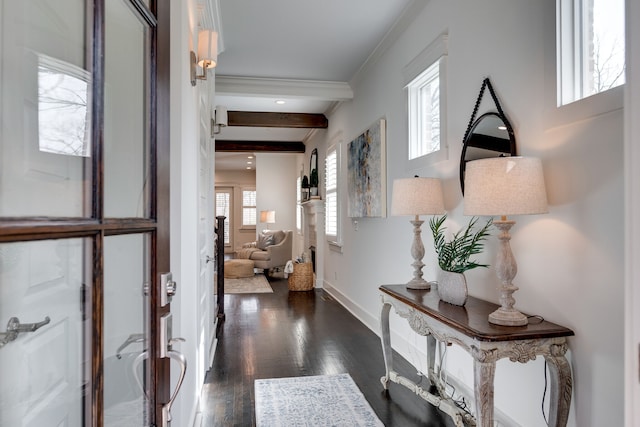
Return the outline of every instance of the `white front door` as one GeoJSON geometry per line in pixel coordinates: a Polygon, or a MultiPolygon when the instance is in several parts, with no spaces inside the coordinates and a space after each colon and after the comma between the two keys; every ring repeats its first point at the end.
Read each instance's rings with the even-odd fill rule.
{"type": "Polygon", "coordinates": [[[200,119],[198,169],[199,173],[198,186],[198,196],[199,200],[198,213],[198,223],[199,272],[197,297],[198,301],[198,336],[201,341],[197,347],[204,349],[202,361],[195,378],[203,378],[206,372],[212,363],[215,343],[215,333],[217,325],[217,318],[215,310],[215,302],[216,292],[213,274],[215,261],[214,244],[213,203],[213,176],[212,169],[214,161],[212,154],[212,141],[210,135],[210,117],[211,105],[209,93],[202,91],[200,95],[200,119]]]}
{"type": "Polygon", "coordinates": [[[0,426],[12,426],[36,427],[53,425],[82,426],[82,383],[84,376],[83,367],[85,363],[82,344],[87,325],[84,321],[82,300],[85,294],[83,262],[86,247],[90,242],[85,239],[62,239],[32,242],[0,243],[0,331],[0,426]]]}

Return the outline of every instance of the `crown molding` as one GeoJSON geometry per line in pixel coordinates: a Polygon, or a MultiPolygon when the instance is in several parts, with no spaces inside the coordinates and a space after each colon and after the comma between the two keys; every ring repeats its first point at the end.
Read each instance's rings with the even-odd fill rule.
{"type": "Polygon", "coordinates": [[[424,8],[430,2],[423,0],[415,0],[407,6],[401,15],[367,59],[349,81],[352,87],[356,86],[371,67],[373,67],[377,62],[385,53],[403,34],[424,8]]]}

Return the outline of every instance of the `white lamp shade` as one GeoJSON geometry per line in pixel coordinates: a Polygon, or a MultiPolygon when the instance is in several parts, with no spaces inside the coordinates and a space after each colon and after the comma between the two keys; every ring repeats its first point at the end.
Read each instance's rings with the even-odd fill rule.
{"type": "Polygon", "coordinates": [[[392,202],[391,215],[397,216],[406,215],[426,215],[445,214],[442,186],[441,182],[438,178],[433,178],[413,177],[415,178],[398,179],[393,182],[392,202]]]}
{"type": "Polygon", "coordinates": [[[214,68],[217,64],[217,53],[218,49],[217,45],[218,33],[210,30],[201,30],[198,35],[198,65],[202,68],[214,68]]]}
{"type": "Polygon", "coordinates": [[[548,209],[546,192],[541,161],[537,158],[521,157],[498,157],[476,160],[466,164],[465,175],[464,214],[469,215],[505,216],[514,215],[547,213],[548,209]]]}
{"type": "Polygon", "coordinates": [[[263,223],[275,223],[275,211],[271,210],[262,210],[264,211],[260,211],[260,222],[263,223]]]}

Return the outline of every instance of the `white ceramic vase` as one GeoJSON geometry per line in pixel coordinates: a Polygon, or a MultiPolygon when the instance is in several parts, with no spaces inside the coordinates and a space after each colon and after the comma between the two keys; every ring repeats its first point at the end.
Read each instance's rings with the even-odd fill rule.
{"type": "Polygon", "coordinates": [[[437,289],[441,300],[458,306],[464,306],[467,300],[468,294],[466,279],[463,273],[459,273],[440,270],[438,277],[438,285],[437,289]]]}

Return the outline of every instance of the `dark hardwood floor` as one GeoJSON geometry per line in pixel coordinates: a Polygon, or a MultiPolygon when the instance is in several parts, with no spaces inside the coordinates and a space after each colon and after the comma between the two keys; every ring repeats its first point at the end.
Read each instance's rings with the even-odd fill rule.
{"type": "MultiPolygon", "coordinates": [[[[206,377],[202,402],[204,426],[255,426],[254,400],[254,379],[349,373],[385,426],[454,426],[449,418],[405,388],[391,383],[387,394],[379,381],[385,370],[379,337],[364,325],[323,290],[304,292],[289,292],[286,280],[270,279],[274,293],[225,295],[226,318],[219,330],[219,339],[213,366],[206,377]]],[[[416,378],[416,371],[400,355],[394,354],[394,366],[398,372],[412,379],[416,378]]]]}

